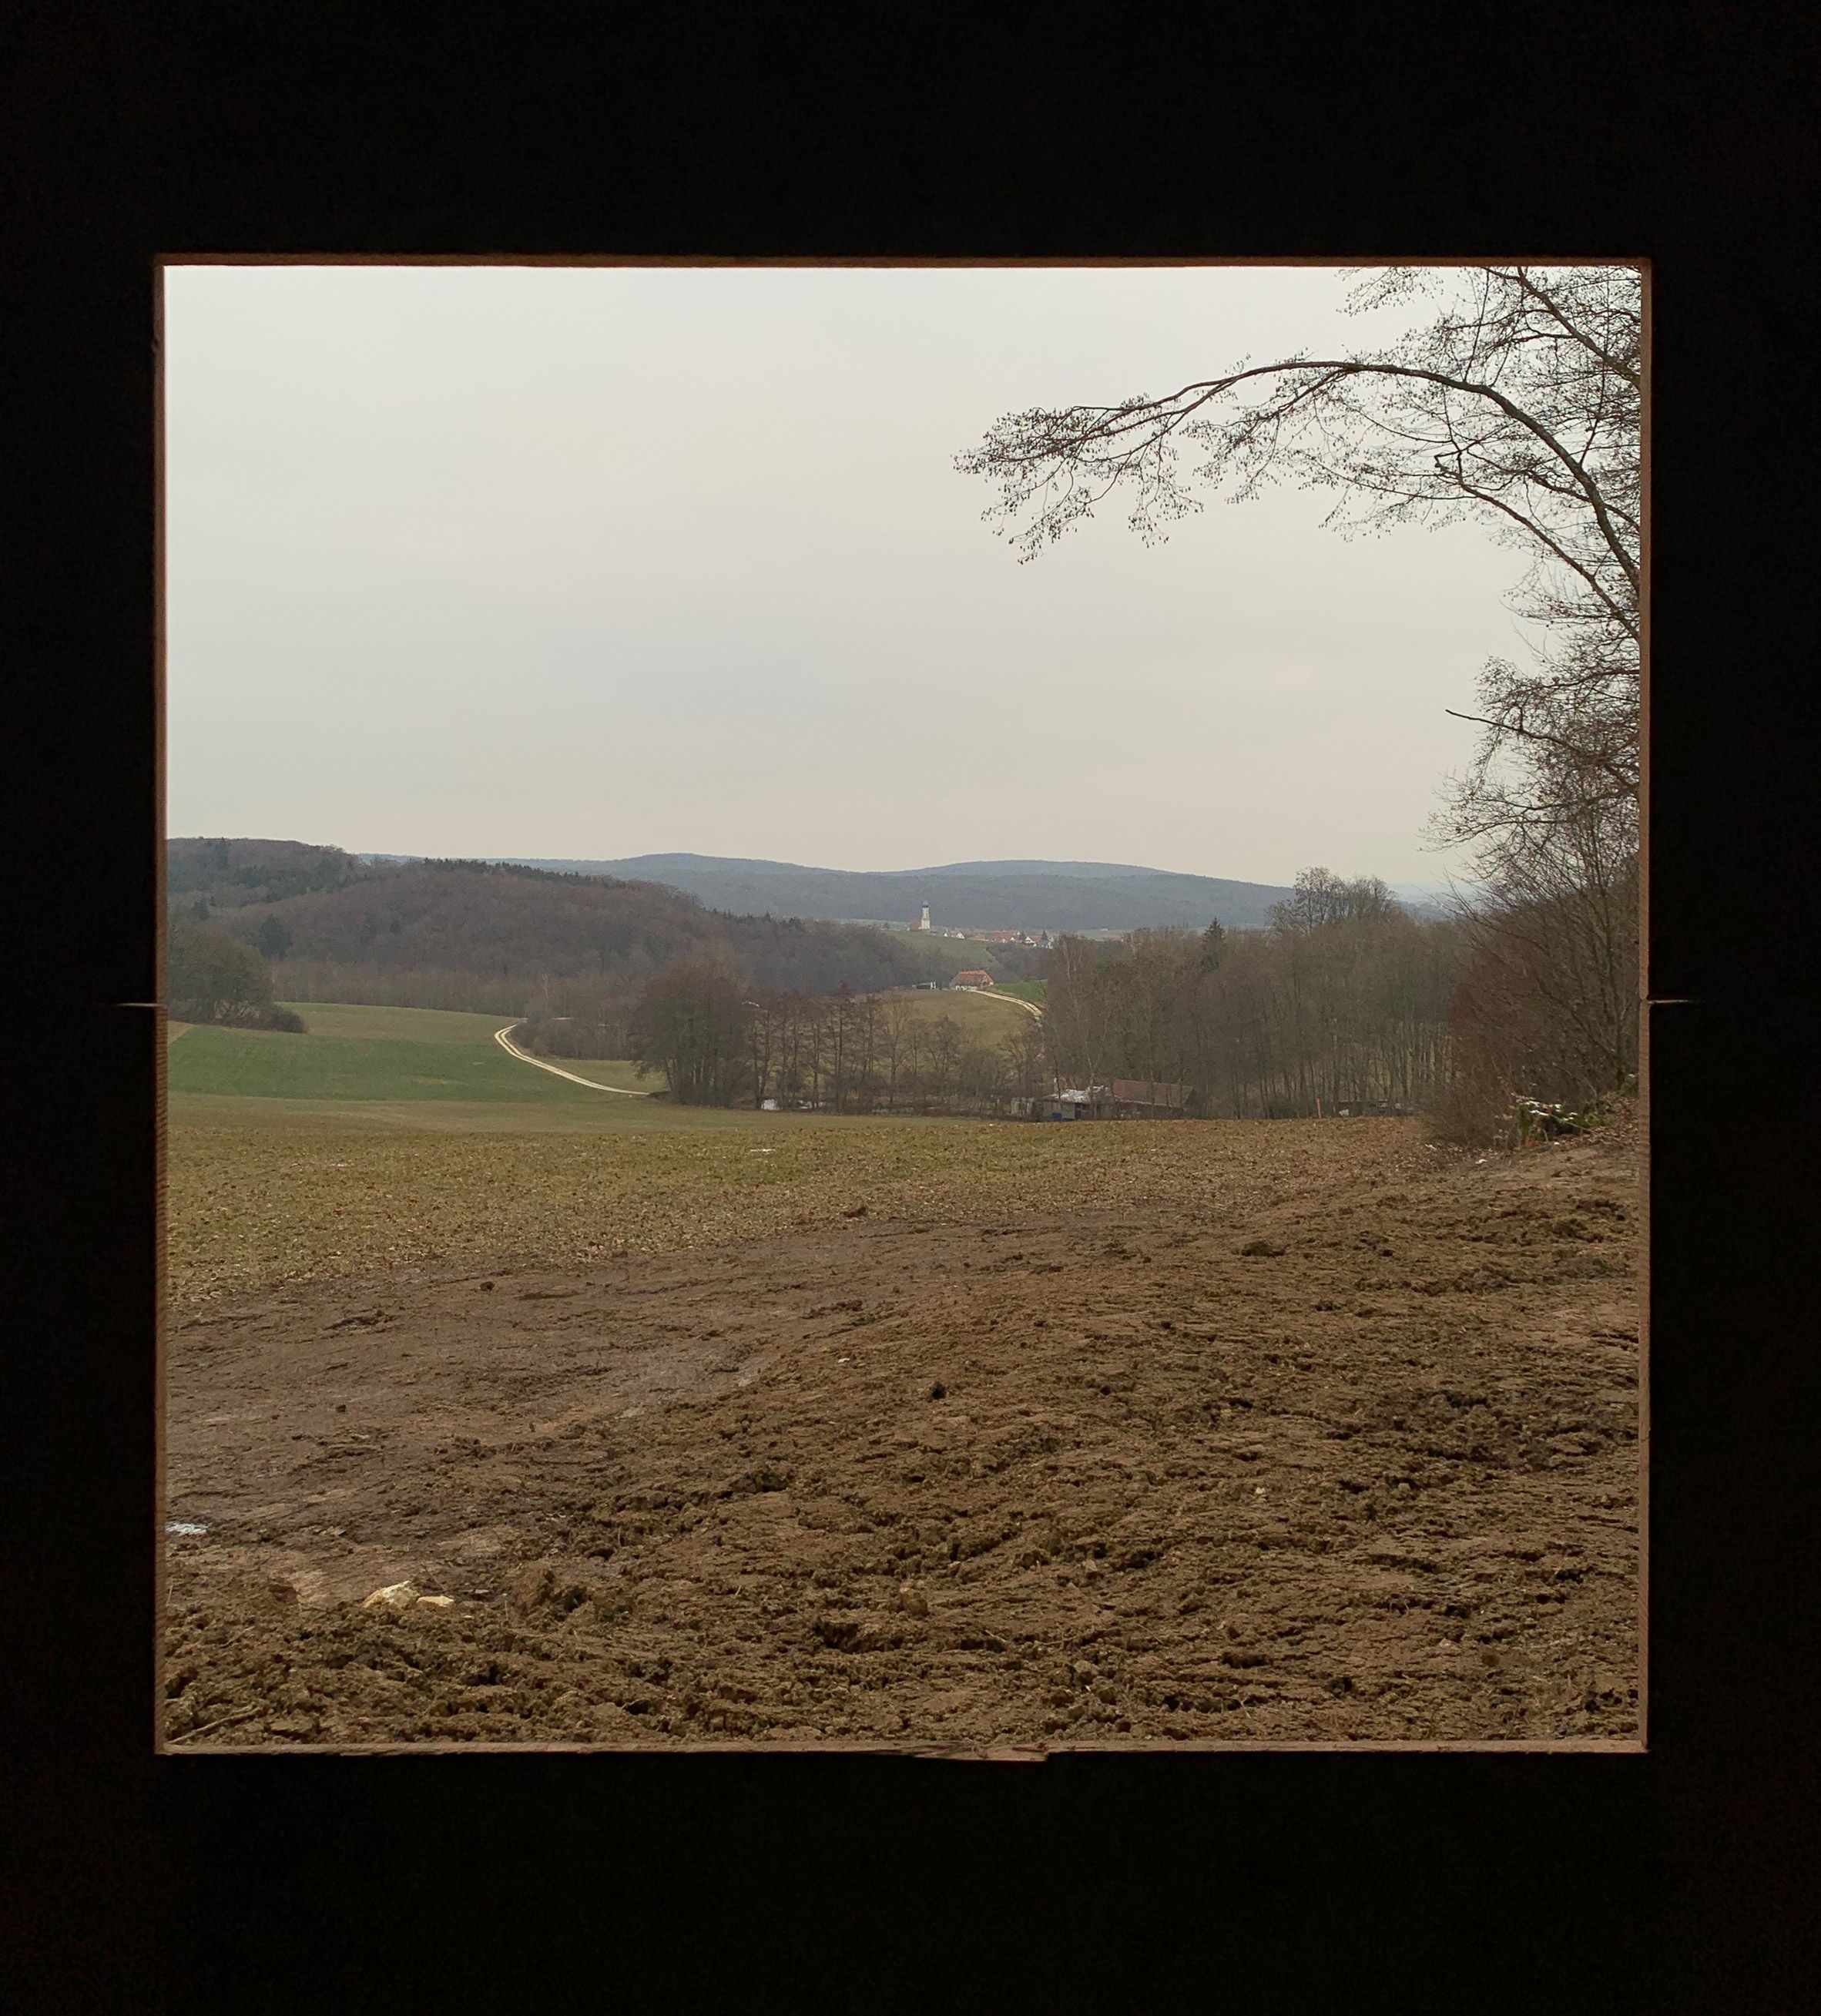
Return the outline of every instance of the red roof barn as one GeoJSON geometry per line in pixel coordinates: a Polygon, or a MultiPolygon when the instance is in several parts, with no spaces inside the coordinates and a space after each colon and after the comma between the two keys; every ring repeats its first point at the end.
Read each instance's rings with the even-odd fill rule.
{"type": "Polygon", "coordinates": [[[1112,1082],[1111,1096],[1114,1104],[1177,1110],[1186,1105],[1188,1089],[1179,1084],[1150,1081],[1118,1080],[1112,1082]]]}

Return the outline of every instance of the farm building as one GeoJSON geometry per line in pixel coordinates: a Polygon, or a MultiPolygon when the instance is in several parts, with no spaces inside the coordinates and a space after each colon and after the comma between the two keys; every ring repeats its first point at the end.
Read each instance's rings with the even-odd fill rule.
{"type": "Polygon", "coordinates": [[[955,988],[967,991],[978,991],[992,988],[995,983],[991,975],[982,970],[967,970],[956,973],[952,984],[955,988]]]}
{"type": "Polygon", "coordinates": [[[1103,1085],[1058,1090],[1049,1098],[1035,1100],[1029,1103],[1031,1117],[1040,1119],[1063,1120],[1099,1117],[1099,1109],[1110,1096],[1110,1088],[1103,1085]]]}
{"type": "Polygon", "coordinates": [[[1176,1084],[1152,1081],[1116,1080],[1110,1087],[1111,1103],[1116,1110],[1114,1117],[1161,1117],[1181,1114],[1186,1108],[1191,1089],[1176,1084]]]}
{"type": "Polygon", "coordinates": [[[1033,1118],[1056,1119],[1119,1119],[1185,1117],[1193,1089],[1163,1082],[1121,1080],[1107,1085],[1060,1090],[1049,1100],[1032,1102],[1033,1118]]]}

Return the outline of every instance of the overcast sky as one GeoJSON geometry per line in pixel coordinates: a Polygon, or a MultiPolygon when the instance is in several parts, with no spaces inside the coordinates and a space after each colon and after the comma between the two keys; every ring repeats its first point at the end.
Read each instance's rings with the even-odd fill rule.
{"type": "Polygon", "coordinates": [[[676,850],[873,869],[995,858],[1111,860],[1275,883],[1309,864],[1431,884],[1450,865],[1421,844],[1441,779],[1467,760],[1474,732],[1444,711],[1469,706],[1481,661],[1520,648],[1503,598],[1523,563],[1472,527],[1348,541],[1320,524],[1330,499],[1293,490],[1204,510],[1146,549],[1113,506],[1027,566],[980,521],[989,490],[951,463],[1009,410],[1166,391],[1240,359],[1370,340],[1390,324],[1341,315],[1348,276],[1328,269],[807,270],[187,267],[166,274],[169,831],[327,841],[357,851],[608,858],[676,850]]]}

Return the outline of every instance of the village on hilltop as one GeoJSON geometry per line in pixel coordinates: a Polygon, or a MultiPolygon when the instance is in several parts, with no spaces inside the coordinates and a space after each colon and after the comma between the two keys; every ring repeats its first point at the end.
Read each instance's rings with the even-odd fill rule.
{"type": "Polygon", "coordinates": [[[1053,943],[1053,935],[1047,931],[1032,932],[1020,929],[997,928],[981,929],[937,926],[932,923],[930,905],[923,905],[916,923],[908,924],[895,920],[881,920],[883,928],[995,945],[1016,945],[1040,949],[1048,949],[1053,943]]]}

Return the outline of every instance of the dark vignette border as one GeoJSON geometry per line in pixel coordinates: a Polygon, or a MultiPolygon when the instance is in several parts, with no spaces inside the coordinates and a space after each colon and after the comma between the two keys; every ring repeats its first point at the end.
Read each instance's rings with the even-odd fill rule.
{"type": "Polygon", "coordinates": [[[9,27],[3,132],[12,582],[5,607],[21,988],[4,1161],[10,1298],[1,1537],[16,1652],[7,1669],[5,1958],[25,2009],[366,2008],[479,1996],[534,2007],[567,1973],[590,2003],[969,2007],[1006,1993],[1073,2008],[1193,2007],[1261,1981],[1276,2007],[1386,1995],[1470,2007],[1794,2009],[1815,1970],[1817,1672],[1804,1636],[1816,1613],[1816,1374],[1803,1272],[1815,1170],[1803,986],[1813,908],[1804,814],[1814,716],[1791,587],[1805,577],[1800,515],[1777,508],[1801,416],[1783,376],[1816,327],[1813,275],[1781,236],[1815,179],[1799,146],[1800,52],[1725,20],[1656,27],[1646,45],[1582,8],[1567,38],[1531,14],[1482,54],[1435,23],[1161,33],[1124,15],[1078,43],[1048,13],[959,27],[914,11],[861,28],[803,14],[722,33],[705,16],[653,36],[445,13],[427,36],[380,9],[22,6],[9,27]],[[1488,254],[1651,259],[1655,378],[1650,1060],[1653,1092],[1650,1751],[1646,1754],[1247,1752],[1067,1756],[1035,1769],[860,1754],[154,1757],[156,1137],[160,697],[153,688],[155,262],[160,255],[1351,257],[1488,254]]]}

